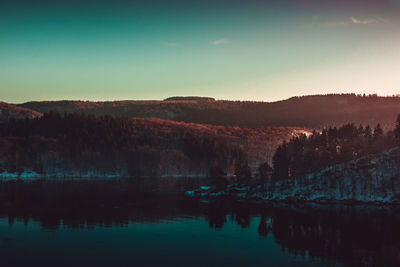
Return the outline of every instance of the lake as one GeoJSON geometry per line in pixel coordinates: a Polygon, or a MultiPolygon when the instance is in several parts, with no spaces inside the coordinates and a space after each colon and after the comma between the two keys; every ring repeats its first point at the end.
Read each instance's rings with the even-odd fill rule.
{"type": "Polygon", "coordinates": [[[301,204],[274,204],[225,201],[204,202],[173,195],[148,194],[121,197],[92,195],[77,196],[59,195],[46,195],[41,197],[17,193],[12,196],[3,196],[0,209],[0,254],[1,266],[269,266],[400,266],[400,211],[395,207],[301,204]]]}

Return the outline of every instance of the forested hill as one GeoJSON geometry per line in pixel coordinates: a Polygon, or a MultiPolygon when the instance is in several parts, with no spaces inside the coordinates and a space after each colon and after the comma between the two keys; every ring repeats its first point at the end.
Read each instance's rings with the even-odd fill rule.
{"type": "Polygon", "coordinates": [[[322,170],[299,177],[295,177],[288,179],[273,181],[254,187],[248,192],[246,187],[231,186],[228,190],[220,191],[214,191],[205,187],[195,190],[186,192],[187,196],[204,197],[228,196],[239,198],[273,201],[286,201],[297,202],[306,201],[329,202],[367,202],[395,204],[400,204],[400,147],[395,147],[380,153],[366,156],[348,162],[330,166],[322,170]]]}
{"type": "Polygon", "coordinates": [[[330,166],[320,171],[292,179],[281,180],[276,182],[268,183],[259,187],[255,196],[269,200],[289,200],[299,201],[303,200],[322,201],[350,201],[373,202],[396,203],[400,203],[400,181],[399,177],[400,169],[400,148],[396,147],[381,153],[360,158],[341,164],[330,166]]]}
{"type": "Polygon", "coordinates": [[[296,97],[281,101],[275,102],[226,101],[222,100],[215,101],[207,98],[172,98],[161,101],[121,101],[99,102],[77,101],[58,101],[30,102],[18,105],[42,113],[56,109],[62,113],[83,112],[98,115],[107,115],[148,118],[152,117],[187,122],[231,126],[295,126],[321,129],[328,126],[339,126],[351,122],[355,124],[372,125],[380,123],[384,130],[393,129],[396,116],[400,111],[400,97],[379,97],[374,95],[366,96],[351,94],[320,95],[296,97]]]}
{"type": "Polygon", "coordinates": [[[0,102],[0,121],[5,121],[9,119],[10,118],[21,119],[30,118],[28,119],[40,117],[42,114],[39,112],[33,110],[12,104],[9,104],[4,102],[0,102]]]}
{"type": "Polygon", "coordinates": [[[263,162],[270,161],[277,147],[285,140],[311,132],[300,128],[286,127],[266,127],[252,128],[216,126],[169,121],[157,119],[126,118],[120,117],[87,115],[75,113],[61,116],[55,110],[35,119],[11,120],[0,124],[0,177],[14,177],[30,175],[59,176],[135,176],[153,177],[166,176],[208,176],[210,169],[217,167],[232,175],[235,164],[248,164],[253,173],[263,162]]]}

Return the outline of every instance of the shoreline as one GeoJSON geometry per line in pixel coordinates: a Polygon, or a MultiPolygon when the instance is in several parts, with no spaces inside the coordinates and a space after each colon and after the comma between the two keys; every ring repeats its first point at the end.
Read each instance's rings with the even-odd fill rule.
{"type": "Polygon", "coordinates": [[[285,203],[289,204],[298,203],[307,203],[335,205],[337,204],[354,206],[357,205],[382,206],[400,206],[400,199],[386,200],[360,200],[348,198],[346,199],[336,199],[322,198],[310,199],[300,198],[284,197],[280,198],[272,196],[268,196],[259,192],[250,191],[248,186],[237,187],[236,185],[231,185],[222,191],[216,191],[214,187],[204,186],[194,190],[184,191],[185,197],[193,199],[203,200],[228,200],[240,202],[249,201],[247,202],[268,203],[285,203]]]}

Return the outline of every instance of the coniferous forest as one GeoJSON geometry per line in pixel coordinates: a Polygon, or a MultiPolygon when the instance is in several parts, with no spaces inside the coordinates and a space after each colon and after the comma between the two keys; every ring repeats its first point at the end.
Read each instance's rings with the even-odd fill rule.
{"type": "Polygon", "coordinates": [[[79,176],[84,173],[93,176],[132,176],[136,177],[165,176],[201,176],[213,177],[218,175],[243,177],[243,181],[249,182],[259,166],[271,161],[275,148],[284,140],[288,140],[294,135],[299,136],[304,132],[311,132],[300,128],[282,127],[261,127],[253,128],[216,126],[184,123],[154,119],[149,119],[88,115],[81,113],[61,114],[57,111],[50,111],[40,117],[31,119],[11,119],[0,124],[0,172],[7,173],[22,174],[27,171],[32,171],[40,175],[69,176],[79,176]]]}
{"type": "MultiPolygon", "coordinates": [[[[257,143],[267,129],[231,127],[221,127],[165,121],[158,119],[134,119],[122,117],[87,115],[83,113],[61,114],[57,111],[49,111],[41,117],[30,119],[11,119],[0,124],[1,172],[22,174],[26,170],[45,175],[50,173],[54,175],[58,172],[84,173],[90,173],[94,176],[110,175],[142,177],[153,177],[181,175],[209,177],[209,183],[223,189],[227,184],[235,182],[243,184],[259,184],[274,180],[282,180],[294,177],[301,177],[333,165],[350,161],[364,156],[378,153],[397,145],[396,137],[400,128],[398,118],[396,130],[384,133],[379,123],[373,127],[361,125],[357,126],[351,123],[338,127],[331,127],[321,130],[293,135],[293,131],[288,135],[282,136],[283,144],[269,145],[270,157],[255,164],[252,159],[257,156],[251,150],[257,150],[249,146],[245,146],[249,141],[242,138],[251,136],[257,143]]],[[[282,130],[275,130],[274,135],[282,134],[282,130]]],[[[275,128],[268,128],[272,132],[275,128]]]]}
{"type": "Polygon", "coordinates": [[[393,130],[385,134],[379,124],[372,128],[368,125],[364,127],[360,124],[358,128],[352,123],[338,127],[331,127],[320,132],[315,132],[310,136],[293,137],[288,143],[284,142],[277,150],[273,158],[273,166],[274,170],[273,179],[286,179],[292,177],[300,177],[305,175],[325,168],[329,166],[345,162],[368,155],[378,153],[397,145],[393,130]]]}
{"type": "Polygon", "coordinates": [[[163,171],[158,164],[164,156],[164,152],[168,151],[169,160],[180,160],[191,159],[196,160],[199,166],[206,165],[216,162],[227,165],[227,159],[237,152],[234,148],[228,146],[225,140],[217,135],[207,134],[196,136],[196,131],[192,131],[176,124],[163,127],[161,121],[136,120],[128,118],[119,117],[87,115],[83,113],[66,114],[62,116],[56,110],[44,114],[41,118],[21,120],[12,119],[8,122],[1,124],[0,128],[1,144],[4,161],[3,171],[16,172],[22,172],[26,169],[32,169],[39,173],[44,173],[49,168],[58,168],[62,170],[83,170],[89,168],[96,169],[99,175],[121,171],[124,176],[151,176],[161,175],[163,171]]]}

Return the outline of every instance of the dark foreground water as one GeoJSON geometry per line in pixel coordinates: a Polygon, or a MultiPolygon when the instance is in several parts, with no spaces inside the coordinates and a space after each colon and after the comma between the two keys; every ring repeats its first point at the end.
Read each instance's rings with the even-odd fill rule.
{"type": "Polygon", "coordinates": [[[0,266],[400,266],[400,209],[393,207],[374,207],[370,206],[285,204],[275,205],[240,203],[225,201],[205,203],[180,197],[152,194],[119,197],[94,194],[53,194],[33,195],[19,190],[13,193],[9,191],[1,195],[0,216],[0,266]]]}

